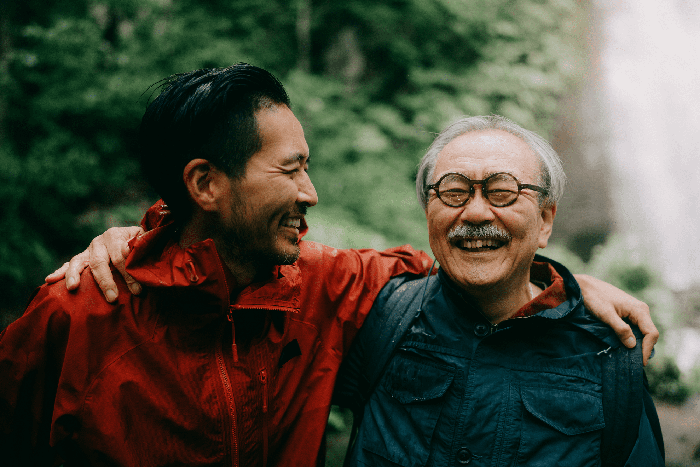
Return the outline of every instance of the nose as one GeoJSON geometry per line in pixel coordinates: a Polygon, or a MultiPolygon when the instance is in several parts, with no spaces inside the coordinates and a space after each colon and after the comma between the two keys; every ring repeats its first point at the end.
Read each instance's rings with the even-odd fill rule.
{"type": "Polygon", "coordinates": [[[495,220],[495,215],[493,211],[493,207],[484,196],[480,184],[478,189],[475,184],[472,188],[472,192],[466,203],[462,208],[460,218],[462,221],[476,225],[489,223],[495,220]]]}
{"type": "Polygon", "coordinates": [[[307,172],[303,171],[300,177],[297,178],[298,193],[297,198],[297,202],[303,204],[310,206],[316,205],[318,201],[317,193],[313,184],[307,172]]]}

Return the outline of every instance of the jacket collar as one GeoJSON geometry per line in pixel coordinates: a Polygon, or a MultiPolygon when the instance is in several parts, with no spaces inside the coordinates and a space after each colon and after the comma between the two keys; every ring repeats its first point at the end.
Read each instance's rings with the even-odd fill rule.
{"type": "MultiPolygon", "coordinates": [[[[218,306],[225,314],[230,309],[253,309],[298,312],[300,308],[301,274],[297,262],[291,265],[275,266],[267,280],[249,285],[231,302],[231,291],[226,276],[223,263],[212,239],[207,239],[183,249],[177,243],[176,229],[171,217],[164,205],[155,205],[147,213],[143,223],[145,227],[154,227],[143,235],[130,241],[131,252],[126,260],[127,272],[145,287],[158,290],[172,288],[181,292],[196,294],[206,303],[218,306]]],[[[300,238],[309,230],[304,222],[300,238]]]]}
{"type": "Polygon", "coordinates": [[[536,255],[533,261],[540,262],[546,262],[552,265],[556,271],[563,279],[566,292],[566,300],[557,307],[552,308],[541,311],[536,316],[552,319],[559,319],[583,309],[583,300],[580,288],[572,274],[562,265],[556,262],[542,256],[536,255]]]}
{"type": "Polygon", "coordinates": [[[596,318],[586,309],[580,288],[576,280],[569,270],[559,263],[539,255],[535,255],[535,261],[546,262],[550,263],[561,276],[563,278],[568,300],[554,308],[542,311],[535,316],[551,319],[558,319],[565,318],[572,324],[592,334],[599,339],[614,348],[619,347],[621,343],[611,329],[596,318]]]}
{"type": "MultiPolygon", "coordinates": [[[[550,263],[563,279],[566,292],[566,300],[556,307],[544,310],[532,316],[532,318],[547,319],[565,319],[572,324],[592,334],[599,339],[612,347],[617,347],[621,345],[619,339],[611,332],[609,327],[594,317],[586,310],[581,291],[577,281],[567,268],[555,261],[539,255],[535,255],[534,261],[550,263]]],[[[458,296],[462,302],[468,304],[471,308],[478,309],[468,294],[461,289],[441,269],[437,272],[441,282],[449,294],[458,296]]]]}

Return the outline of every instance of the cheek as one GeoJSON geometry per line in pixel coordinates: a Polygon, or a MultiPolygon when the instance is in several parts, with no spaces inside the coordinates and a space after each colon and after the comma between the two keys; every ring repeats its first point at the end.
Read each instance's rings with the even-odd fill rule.
{"type": "Polygon", "coordinates": [[[435,214],[428,216],[428,221],[429,241],[431,248],[434,252],[448,249],[450,246],[447,236],[449,232],[454,224],[455,220],[454,216],[450,216],[443,214],[435,214]]]}
{"type": "Polygon", "coordinates": [[[266,183],[255,187],[249,194],[246,203],[249,213],[256,216],[265,215],[269,215],[273,212],[279,210],[280,206],[284,204],[287,199],[288,191],[286,187],[280,184],[266,183]]]}
{"type": "Polygon", "coordinates": [[[500,224],[503,226],[514,239],[519,239],[528,238],[538,233],[539,229],[539,224],[534,216],[528,214],[528,213],[517,211],[503,211],[496,214],[496,216],[500,224]]]}

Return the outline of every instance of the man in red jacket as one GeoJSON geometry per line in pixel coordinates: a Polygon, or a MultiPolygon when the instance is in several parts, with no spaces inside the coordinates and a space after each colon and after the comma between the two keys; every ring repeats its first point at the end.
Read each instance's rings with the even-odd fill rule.
{"type": "MultiPolygon", "coordinates": [[[[290,109],[287,95],[280,83],[265,70],[243,64],[220,70],[199,70],[172,77],[144,114],[139,134],[141,162],[146,176],[168,205],[159,202],[148,211],[142,226],[149,232],[131,241],[126,267],[132,278],[147,287],[144,294],[130,295],[125,280],[117,279],[111,304],[103,300],[96,280],[69,276],[78,293],[69,293],[63,283],[39,288],[23,317],[0,334],[0,449],[9,465],[59,464],[98,465],[241,465],[310,466],[323,464],[323,438],[335,376],[342,359],[382,286],[392,277],[403,273],[424,274],[430,257],[407,246],[380,252],[369,250],[340,250],[300,240],[307,229],[303,214],[318,201],[307,172],[309,153],[301,126],[290,109]]],[[[589,297],[604,311],[614,305],[598,290],[589,297]]],[[[651,324],[651,342],[658,335],[651,324]]]]}
{"type": "Polygon", "coordinates": [[[147,293],[132,297],[120,280],[118,301],[107,304],[95,282],[85,276],[77,293],[69,293],[62,284],[40,287],[24,316],[7,328],[0,337],[0,443],[3,461],[21,465],[66,461],[94,465],[316,465],[320,455],[335,375],[341,359],[380,288],[393,276],[404,273],[424,273],[430,257],[407,246],[382,252],[341,250],[299,240],[306,230],[304,212],[318,201],[307,172],[309,152],[301,126],[291,110],[283,86],[267,71],[243,64],[221,70],[201,70],[174,77],[146,110],[139,132],[140,154],[145,174],[169,206],[159,203],[150,210],[144,224],[150,232],[133,242],[128,267],[133,277],[148,287],[147,293]]]}

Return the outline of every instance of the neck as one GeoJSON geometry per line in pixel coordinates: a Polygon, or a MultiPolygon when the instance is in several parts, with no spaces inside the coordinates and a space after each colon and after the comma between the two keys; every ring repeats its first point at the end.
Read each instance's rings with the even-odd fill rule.
{"type": "Polygon", "coordinates": [[[521,308],[535,297],[540,294],[542,290],[530,282],[528,273],[528,277],[517,286],[513,287],[500,285],[487,288],[479,288],[475,291],[465,289],[476,301],[485,317],[493,324],[497,324],[513,316],[521,308]]]}
{"type": "Polygon", "coordinates": [[[208,216],[204,213],[196,214],[182,227],[179,238],[179,246],[184,249],[194,244],[207,239],[212,239],[221,259],[226,265],[232,274],[236,282],[236,287],[244,287],[252,283],[255,278],[260,272],[258,266],[251,260],[242,260],[241,255],[237,253],[238,246],[228,244],[231,243],[224,240],[221,230],[213,226],[219,225],[212,219],[202,219],[208,216]]]}

